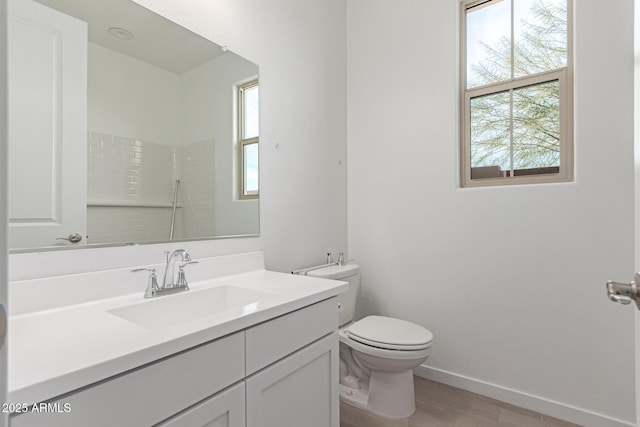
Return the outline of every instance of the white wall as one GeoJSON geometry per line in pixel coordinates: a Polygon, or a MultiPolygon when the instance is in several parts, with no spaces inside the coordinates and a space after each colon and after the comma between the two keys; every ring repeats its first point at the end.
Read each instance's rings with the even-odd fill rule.
{"type": "Polygon", "coordinates": [[[151,142],[169,145],[178,145],[182,129],[180,125],[181,103],[181,78],[175,74],[89,42],[88,64],[88,130],[123,137],[129,137],[151,142]]]}
{"type": "Polygon", "coordinates": [[[632,422],[635,418],[634,379],[633,313],[607,301],[603,283],[610,278],[627,279],[633,271],[633,146],[632,141],[633,17],[632,2],[619,0],[607,3],[605,11],[597,0],[576,0],[575,111],[576,182],[572,183],[461,190],[458,185],[458,2],[450,0],[351,0],[347,1],[348,55],[349,254],[362,265],[364,293],[360,313],[375,312],[408,319],[429,328],[435,335],[433,352],[421,374],[493,395],[589,425],[619,425],[606,417],[632,422]]]}

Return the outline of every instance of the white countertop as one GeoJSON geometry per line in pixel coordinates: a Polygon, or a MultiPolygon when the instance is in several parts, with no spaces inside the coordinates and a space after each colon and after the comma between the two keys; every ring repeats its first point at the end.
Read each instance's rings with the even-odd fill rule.
{"type": "MultiPolygon", "coordinates": [[[[9,347],[8,402],[29,404],[44,401],[181,351],[218,338],[336,295],[346,290],[348,285],[344,282],[260,270],[191,283],[189,294],[217,286],[228,285],[259,290],[273,295],[245,310],[228,311],[163,328],[151,330],[107,312],[116,307],[146,301],[140,292],[63,307],[15,315],[9,317],[9,347]]],[[[173,298],[169,295],[156,298],[173,298]]]]}

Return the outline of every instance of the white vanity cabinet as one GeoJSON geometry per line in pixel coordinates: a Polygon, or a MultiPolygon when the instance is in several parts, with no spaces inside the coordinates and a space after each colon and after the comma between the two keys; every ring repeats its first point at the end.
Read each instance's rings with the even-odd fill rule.
{"type": "Polygon", "coordinates": [[[337,330],[338,317],[337,300],[333,297],[266,321],[229,335],[159,360],[91,385],[48,402],[48,412],[31,412],[11,415],[10,427],[48,426],[89,426],[96,427],[161,425],[165,427],[192,426],[233,427],[339,427],[338,345],[337,330]],[[51,409],[60,409],[52,414],[51,409]]]}

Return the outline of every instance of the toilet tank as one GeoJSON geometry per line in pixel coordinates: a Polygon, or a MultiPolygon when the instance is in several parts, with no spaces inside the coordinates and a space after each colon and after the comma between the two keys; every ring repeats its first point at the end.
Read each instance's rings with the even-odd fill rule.
{"type": "Polygon", "coordinates": [[[360,286],[360,267],[356,264],[346,264],[342,265],[334,265],[308,271],[306,275],[314,277],[337,280],[345,281],[349,283],[349,289],[345,292],[336,296],[340,305],[339,312],[339,325],[342,326],[352,321],[354,316],[356,300],[360,286]]]}

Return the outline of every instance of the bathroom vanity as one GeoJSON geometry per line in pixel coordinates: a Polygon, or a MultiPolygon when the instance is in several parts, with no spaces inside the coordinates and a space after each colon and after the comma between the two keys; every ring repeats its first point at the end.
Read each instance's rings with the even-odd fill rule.
{"type": "Polygon", "coordinates": [[[9,400],[12,410],[10,426],[140,426],[147,425],[180,426],[204,425],[217,426],[339,426],[337,310],[336,296],[348,287],[342,282],[264,271],[261,252],[198,260],[188,292],[144,300],[145,278],[129,274],[127,269],[21,281],[9,284],[13,299],[10,320],[9,400]],[[24,300],[29,296],[42,295],[48,302],[24,300]],[[95,299],[96,290],[103,296],[95,299]]]}

